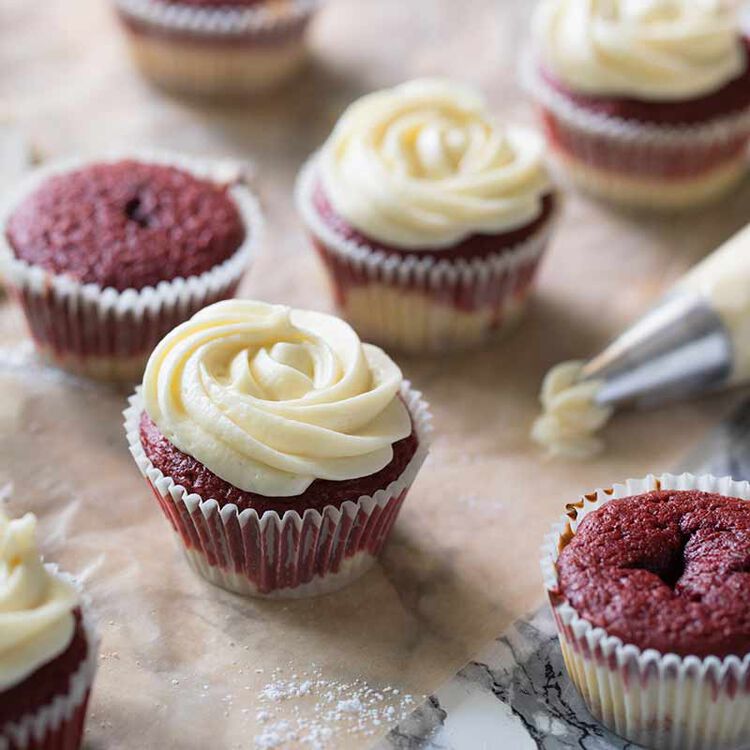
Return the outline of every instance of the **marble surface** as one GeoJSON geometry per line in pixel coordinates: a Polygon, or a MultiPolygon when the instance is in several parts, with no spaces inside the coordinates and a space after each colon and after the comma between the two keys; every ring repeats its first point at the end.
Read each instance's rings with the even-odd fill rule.
{"type": "MultiPolygon", "coordinates": [[[[584,750],[623,750],[640,747],[611,733],[591,716],[566,673],[551,611],[546,603],[530,617],[521,619],[490,644],[378,743],[377,750],[502,750],[508,748],[554,750],[577,748],[584,750]]],[[[681,466],[679,470],[750,480],[750,401],[746,401],[707,438],[681,466]]]]}
{"type": "MultiPolygon", "coordinates": [[[[176,748],[190,750],[271,747],[364,748],[450,677],[489,641],[542,602],[536,553],[543,535],[568,500],[604,483],[674,467],[740,397],[732,393],[653,412],[619,414],[607,434],[608,452],[585,465],[546,460],[528,441],[542,375],[557,360],[591,355],[643,310],[678,276],[747,221],[750,181],[718,205],[672,218],[618,213],[576,194],[568,195],[528,316],[514,334],[495,347],[441,359],[395,357],[432,404],[437,432],[431,456],[413,488],[380,563],[358,584],[332,596],[300,602],[245,601],[213,588],[190,574],[126,449],[120,415],[127,393],[72,380],[39,366],[28,346],[22,322],[9,303],[0,306],[0,485],[13,513],[31,510],[39,515],[42,547],[49,558],[84,578],[101,624],[103,652],[87,735],[88,749],[176,748]],[[286,723],[307,722],[293,741],[286,723]]],[[[128,147],[161,147],[251,162],[269,228],[263,245],[240,290],[240,295],[324,310],[332,309],[325,279],[294,212],[291,187],[302,160],[320,144],[345,104],[366,91],[420,75],[453,75],[483,89],[498,114],[531,123],[533,114],[515,80],[531,4],[526,0],[377,0],[329,0],[312,27],[310,66],[285,89],[243,105],[223,106],[166,97],[135,74],[106,0],[1,0],[0,5],[0,71],[0,102],[41,156],[48,159],[128,147]]]]}

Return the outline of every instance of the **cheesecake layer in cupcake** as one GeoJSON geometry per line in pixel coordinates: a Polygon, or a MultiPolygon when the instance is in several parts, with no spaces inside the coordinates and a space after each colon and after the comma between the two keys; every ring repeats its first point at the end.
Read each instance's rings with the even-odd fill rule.
{"type": "Polygon", "coordinates": [[[399,368],[380,349],[360,342],[352,327],[332,316],[250,301],[231,301],[209,306],[169,334],[151,355],[140,393],[136,395],[126,421],[131,450],[185,547],[191,564],[210,580],[241,593],[295,595],[338,587],[365,570],[380,550],[427,449],[427,416],[419,398],[404,385],[399,368]]]}
{"type": "Polygon", "coordinates": [[[579,501],[568,505],[565,515],[547,539],[542,567],[567,671],[593,715],[618,734],[642,746],[722,750],[743,746],[750,740],[750,606],[746,595],[750,546],[750,484],[725,478],[685,475],[647,476],[584,495],[579,501]]]}
{"type": "Polygon", "coordinates": [[[176,160],[118,159],[41,173],[20,195],[6,216],[0,261],[6,269],[12,288],[22,305],[37,345],[50,360],[76,372],[105,377],[136,377],[140,372],[151,349],[166,332],[205,304],[233,295],[259,231],[257,208],[250,194],[237,183],[237,177],[216,179],[176,160]]]}
{"type": "Polygon", "coordinates": [[[458,348],[477,344],[511,324],[521,311],[549,233],[557,201],[544,167],[542,140],[527,129],[503,126],[491,116],[481,95],[447,80],[418,80],[365,97],[348,107],[327,142],[302,170],[297,187],[297,205],[329,273],[339,307],[361,334],[382,343],[414,351],[458,348]]]}
{"type": "Polygon", "coordinates": [[[96,666],[96,641],[89,618],[83,611],[79,593],[71,582],[43,564],[35,544],[36,519],[30,514],[12,521],[0,513],[0,623],[4,639],[0,647],[0,744],[15,750],[65,748],[76,749],[81,743],[88,697],[96,666]]]}
{"type": "Polygon", "coordinates": [[[276,86],[294,74],[302,65],[306,56],[305,33],[319,0],[237,0],[218,2],[214,0],[114,0],[136,63],[143,74],[161,86],[181,93],[225,97],[236,97],[251,94],[276,86]]]}
{"type": "Polygon", "coordinates": [[[738,22],[726,5],[710,0],[699,2],[656,0],[644,4],[623,0],[607,5],[575,0],[544,0],[537,9],[533,25],[534,51],[527,80],[538,102],[549,140],[562,166],[576,182],[598,194],[628,204],[661,207],[679,207],[703,202],[722,193],[744,174],[744,154],[750,135],[750,70],[747,39],[743,36],[738,22]]]}

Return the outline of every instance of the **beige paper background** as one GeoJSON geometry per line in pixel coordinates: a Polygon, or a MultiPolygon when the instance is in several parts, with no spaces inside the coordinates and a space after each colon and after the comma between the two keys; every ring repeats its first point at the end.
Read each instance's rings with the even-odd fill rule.
{"type": "MultiPolygon", "coordinates": [[[[536,554],[543,534],[568,500],[597,485],[674,466],[738,398],[738,393],[647,414],[619,415],[608,432],[609,452],[595,461],[578,465],[546,461],[526,440],[540,378],[548,366],[562,358],[591,354],[644,308],[682,271],[747,221],[750,188],[747,184],[716,207],[673,218],[632,217],[570,195],[528,318],[513,336],[494,349],[441,359],[398,358],[404,370],[432,402],[437,433],[433,452],[413,489],[380,565],[350,590],[317,600],[288,603],[245,601],[206,585],[187,570],[126,450],[120,415],[126,393],[72,380],[38,366],[26,346],[20,318],[4,304],[0,316],[0,483],[11,496],[11,511],[34,510],[40,517],[45,554],[85,579],[102,627],[103,654],[87,737],[89,748],[253,748],[260,728],[255,718],[260,691],[274,668],[303,671],[314,661],[328,680],[360,679],[373,687],[394,686],[418,696],[435,688],[491,637],[542,599],[536,554]]],[[[130,146],[153,146],[253,160],[268,222],[266,242],[242,289],[243,295],[321,309],[330,307],[324,280],[292,208],[292,178],[304,157],[320,143],[345,103],[365,91],[417,75],[450,74],[483,87],[496,110],[523,121],[531,118],[514,78],[529,2],[435,0],[330,0],[312,30],[313,61],[306,73],[286,89],[240,108],[201,105],[169,98],[150,88],[132,70],[106,2],[99,0],[3,0],[0,4],[0,94],[21,127],[48,157],[130,146]]],[[[373,736],[335,725],[330,747],[365,747],[373,736]]],[[[274,707],[276,719],[298,706],[304,715],[313,704],[295,700],[274,707]]]]}

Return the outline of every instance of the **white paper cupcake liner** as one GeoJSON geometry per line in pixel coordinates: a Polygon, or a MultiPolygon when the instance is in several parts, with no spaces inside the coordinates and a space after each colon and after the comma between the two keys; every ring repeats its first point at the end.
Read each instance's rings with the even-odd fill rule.
{"type": "Polygon", "coordinates": [[[225,7],[204,7],[185,4],[160,2],[160,0],[114,0],[116,8],[121,12],[138,21],[162,28],[166,31],[178,31],[197,35],[220,36],[239,36],[277,32],[293,24],[306,21],[321,4],[321,0],[287,0],[282,2],[266,0],[253,6],[241,7],[231,7],[231,1],[225,7]]]}
{"type": "Polygon", "coordinates": [[[695,476],[686,473],[681,475],[666,474],[635,479],[582,496],[579,502],[568,506],[568,511],[545,539],[542,562],[544,580],[556,623],[567,671],[592,714],[608,728],[629,740],[653,748],[679,750],[720,750],[750,744],[750,655],[702,658],[661,653],[653,649],[641,650],[583,619],[560,595],[556,563],[565,540],[575,533],[582,519],[609,501],[661,489],[705,491],[750,500],[750,484],[707,475],[695,476]]]}
{"type": "Polygon", "coordinates": [[[535,235],[516,246],[485,257],[472,259],[440,259],[437,252],[434,257],[397,257],[355,242],[340,235],[321,218],[312,201],[317,177],[317,163],[315,154],[302,168],[296,184],[296,206],[329,273],[337,305],[342,313],[354,326],[362,338],[390,347],[413,353],[449,351],[474,346],[499,336],[515,324],[523,311],[539,264],[555,224],[555,216],[551,217],[535,235]]]}
{"type": "Polygon", "coordinates": [[[614,202],[645,208],[683,208],[717,199],[747,172],[747,146],[750,141],[750,107],[740,112],[711,120],[699,125],[660,125],[635,122],[587,110],[559,92],[544,79],[532,55],[527,55],[522,68],[522,76],[526,88],[539,107],[552,151],[561,170],[573,182],[587,191],[614,202]]]}
{"type": "Polygon", "coordinates": [[[158,0],[115,0],[115,5],[123,21],[134,58],[142,72],[160,85],[177,91],[202,95],[239,95],[253,93],[276,85],[292,75],[303,63],[305,56],[304,33],[321,0],[286,0],[281,2],[268,0],[249,7],[205,7],[165,3],[158,0]]]}
{"type": "MultiPolygon", "coordinates": [[[[0,271],[10,292],[20,303],[37,347],[45,358],[62,367],[76,373],[107,380],[134,380],[138,378],[152,349],[167,332],[205,306],[233,295],[255,252],[262,233],[263,221],[258,203],[249,190],[241,184],[234,184],[229,191],[245,225],[245,240],[229,259],[200,275],[160,282],[156,287],[119,291],[92,283],[83,284],[70,277],[52,272],[17,258],[7,240],[4,228],[0,233],[0,271]]],[[[145,162],[173,166],[203,178],[227,184],[241,176],[238,167],[227,162],[203,160],[165,152],[136,151],[111,154],[89,160],[65,160],[37,170],[6,200],[0,213],[0,227],[4,227],[11,213],[20,202],[50,176],[74,170],[91,163],[112,162],[130,158],[145,162]]]]}
{"type": "Polygon", "coordinates": [[[29,712],[17,721],[0,728],[0,750],[77,750],[81,745],[88,701],[98,664],[99,641],[90,612],[90,602],[74,578],[59,571],[56,565],[46,564],[47,570],[75,586],[81,597],[80,605],[83,626],[88,646],[88,654],[71,677],[67,693],[56,697],[52,702],[29,712]]]}
{"type": "Polygon", "coordinates": [[[287,511],[282,515],[270,510],[260,515],[253,509],[239,510],[235,504],[220,505],[215,499],[205,499],[177,484],[155,467],[145,454],[140,438],[139,427],[143,406],[139,388],[130,399],[129,408],[124,412],[127,437],[131,453],[173,529],[191,567],[213,584],[245,596],[295,598],[332,592],[350,583],[372,566],[381,550],[410,487],[427,455],[431,436],[431,418],[426,401],[405,382],[402,387],[402,397],[412,417],[418,442],[417,450],[400,477],[373,495],[345,501],[340,507],[327,506],[323,510],[287,511]]]}

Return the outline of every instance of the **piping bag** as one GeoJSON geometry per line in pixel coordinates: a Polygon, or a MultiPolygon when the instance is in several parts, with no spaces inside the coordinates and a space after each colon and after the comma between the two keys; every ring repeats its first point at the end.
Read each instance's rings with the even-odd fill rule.
{"type": "Polygon", "coordinates": [[[602,443],[596,434],[618,408],[629,406],[650,406],[688,398],[750,381],[750,228],[750,223],[722,246],[694,267],[650,310],[588,362],[567,362],[553,368],[544,379],[541,396],[543,412],[532,427],[532,438],[554,454],[584,457],[600,451],[602,443]]]}

